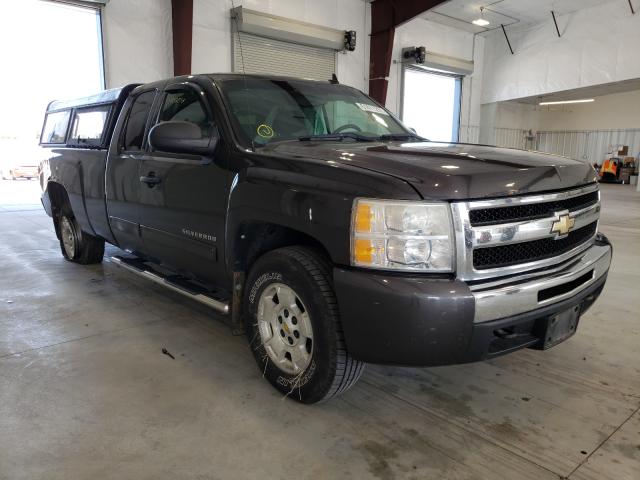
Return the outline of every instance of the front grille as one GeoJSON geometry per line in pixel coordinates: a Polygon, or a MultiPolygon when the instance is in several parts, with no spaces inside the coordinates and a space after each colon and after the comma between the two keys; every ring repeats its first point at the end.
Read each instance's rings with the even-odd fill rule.
{"type": "Polygon", "coordinates": [[[561,255],[584,243],[596,233],[597,227],[597,221],[569,233],[567,237],[558,240],[547,238],[520,243],[475,249],[473,253],[473,267],[478,270],[504,267],[517,264],[541,260],[561,255]]]}
{"type": "Polygon", "coordinates": [[[581,209],[597,203],[598,201],[598,192],[594,191],[583,195],[549,202],[518,205],[495,208],[489,208],[473,210],[469,211],[469,218],[472,226],[481,226],[537,219],[551,216],[556,212],[567,210],[572,211],[581,209]]]}

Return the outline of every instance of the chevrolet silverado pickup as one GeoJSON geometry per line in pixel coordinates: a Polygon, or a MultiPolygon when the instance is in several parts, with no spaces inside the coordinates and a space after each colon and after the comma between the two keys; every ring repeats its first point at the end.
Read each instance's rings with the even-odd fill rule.
{"type": "Polygon", "coordinates": [[[366,363],[430,366],[480,361],[524,348],[547,349],[574,335],[580,318],[603,290],[613,249],[598,229],[600,197],[594,168],[582,162],[551,155],[471,144],[428,142],[403,125],[393,114],[358,90],[341,84],[280,77],[227,74],[181,76],[143,85],[130,85],[84,98],[49,103],[40,142],[51,151],[41,168],[42,204],[53,222],[63,256],[72,263],[91,264],[103,261],[105,241],[120,248],[108,261],[222,312],[235,333],[245,334],[261,373],[278,390],[308,404],[327,399],[348,389],[360,376],[366,363]]]}

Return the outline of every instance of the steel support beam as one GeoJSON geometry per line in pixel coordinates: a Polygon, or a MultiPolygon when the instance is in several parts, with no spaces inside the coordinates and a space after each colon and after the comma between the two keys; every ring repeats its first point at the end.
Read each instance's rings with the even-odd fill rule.
{"type": "Polygon", "coordinates": [[[446,0],[375,0],[371,6],[371,30],[370,53],[369,84],[369,95],[380,103],[385,105],[388,82],[388,77],[391,65],[395,28],[422,13],[445,1],[446,0]]]}
{"type": "Polygon", "coordinates": [[[193,10],[193,0],[172,0],[172,21],[173,43],[174,76],[191,74],[192,46],[193,10]]]}

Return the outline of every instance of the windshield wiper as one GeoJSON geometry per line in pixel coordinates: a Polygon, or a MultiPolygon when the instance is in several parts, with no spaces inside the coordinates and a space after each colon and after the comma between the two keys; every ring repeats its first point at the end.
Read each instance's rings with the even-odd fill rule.
{"type": "Polygon", "coordinates": [[[311,135],[303,136],[299,137],[299,141],[312,141],[316,140],[333,141],[341,141],[345,139],[352,139],[357,141],[368,142],[372,142],[378,140],[378,138],[374,137],[367,136],[352,132],[345,132],[347,133],[331,134],[311,135]]]}
{"type": "Polygon", "coordinates": [[[409,140],[424,141],[428,141],[428,140],[415,134],[405,133],[399,133],[395,134],[386,134],[378,136],[378,140],[383,141],[404,141],[409,140]]]}

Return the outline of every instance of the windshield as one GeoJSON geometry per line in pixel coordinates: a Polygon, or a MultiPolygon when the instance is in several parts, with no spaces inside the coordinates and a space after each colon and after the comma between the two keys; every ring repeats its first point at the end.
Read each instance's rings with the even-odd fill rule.
{"type": "Polygon", "coordinates": [[[231,79],[218,82],[240,141],[247,147],[260,147],[272,142],[286,140],[307,140],[324,136],[334,139],[351,139],[370,140],[396,135],[405,136],[414,134],[405,128],[386,111],[365,95],[353,88],[341,85],[307,81],[247,78],[231,79]]]}

